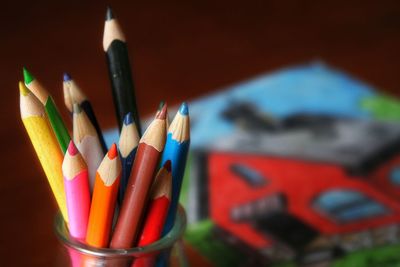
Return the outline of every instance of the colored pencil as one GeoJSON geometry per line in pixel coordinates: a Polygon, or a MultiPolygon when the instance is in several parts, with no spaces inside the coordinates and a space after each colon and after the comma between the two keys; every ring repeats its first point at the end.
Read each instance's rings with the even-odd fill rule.
{"type": "Polygon", "coordinates": [[[167,105],[164,106],[158,117],[153,120],[140,140],[138,148],[134,162],[123,202],[110,245],[111,248],[128,248],[132,246],[136,240],[147,199],[150,187],[154,179],[154,174],[164,147],[166,134],[165,129],[165,124],[167,105]]]}
{"type": "Polygon", "coordinates": [[[130,111],[125,117],[120,136],[119,143],[119,149],[121,158],[122,168],[122,173],[119,194],[119,203],[122,204],[123,199],[128,181],[130,175],[133,162],[136,154],[137,148],[139,141],[139,135],[131,114],[130,111]]]}
{"type": "Polygon", "coordinates": [[[103,39],[103,46],[106,57],[114,102],[116,111],[117,121],[120,131],[122,126],[122,121],[127,113],[131,112],[137,127],[139,133],[141,134],[141,130],[140,119],[138,113],[136,101],[134,83],[131,74],[131,70],[125,36],[121,29],[121,28],[110,7],[108,7],[106,15],[103,39]]]}
{"type": "Polygon", "coordinates": [[[86,114],[80,107],[76,102],[73,106],[73,136],[74,142],[88,165],[89,181],[90,190],[92,193],[96,174],[96,171],[100,164],[104,156],[104,155],[97,133],[86,114]]]}
{"type": "Polygon", "coordinates": [[[111,231],[111,227],[115,209],[121,174],[121,163],[118,154],[117,148],[115,144],[113,144],[97,170],[91,207],[90,212],[88,228],[86,239],[87,244],[100,248],[108,246],[111,231]]]}
{"type": "Polygon", "coordinates": [[[69,221],[69,231],[71,236],[80,240],[84,240],[86,236],[89,212],[90,204],[90,197],[87,165],[74,144],[72,140],[71,140],[64,158],[62,168],[64,179],[64,183],[66,195],[67,206],[69,221]]]}
{"type": "Polygon", "coordinates": [[[23,68],[24,81],[26,86],[33,92],[42,103],[44,105],[47,116],[57,139],[59,145],[64,155],[66,151],[69,143],[71,139],[68,131],[54,102],[52,98],[47,91],[31,73],[25,68],[23,68]]]}
{"type": "Polygon", "coordinates": [[[68,222],[68,217],[62,172],[62,166],[63,156],[56,138],[49,123],[43,106],[39,99],[23,84],[25,83],[19,82],[20,98],[20,102],[21,118],[41,164],[49,183],[59,208],[62,213],[64,220],[68,222]]]}
{"type": "MultiPolygon", "coordinates": [[[[151,190],[150,198],[148,207],[144,222],[144,226],[137,246],[142,247],[151,244],[159,239],[167,216],[169,204],[170,204],[172,182],[171,171],[171,165],[170,161],[167,161],[157,174],[156,178],[151,190]]],[[[132,265],[132,267],[150,267],[154,265],[155,261],[155,257],[142,257],[136,259],[132,265]]]]}
{"type": "Polygon", "coordinates": [[[174,118],[169,128],[164,152],[163,153],[161,162],[171,161],[172,169],[172,189],[171,202],[166,222],[163,231],[163,235],[167,234],[173,226],[178,205],[180,192],[186,164],[190,141],[190,122],[188,104],[183,103],[174,118]]]}
{"type": "MultiPolygon", "coordinates": [[[[163,107],[165,103],[164,101],[160,101],[157,112],[156,113],[155,117],[157,117],[157,116],[162,109],[162,107],[163,107]]],[[[170,126],[170,121],[168,112],[167,110],[166,119],[166,130],[168,133],[169,124],[170,126]]]]}
{"type": "Polygon", "coordinates": [[[68,73],[64,73],[63,78],[63,84],[65,103],[68,108],[69,103],[67,103],[68,99],[68,92],[69,94],[69,99],[72,105],[77,102],[85,112],[95,129],[99,138],[100,143],[102,147],[104,155],[107,151],[107,148],[104,139],[100,126],[95,115],[94,111],[90,102],[80,88],[68,73]]]}

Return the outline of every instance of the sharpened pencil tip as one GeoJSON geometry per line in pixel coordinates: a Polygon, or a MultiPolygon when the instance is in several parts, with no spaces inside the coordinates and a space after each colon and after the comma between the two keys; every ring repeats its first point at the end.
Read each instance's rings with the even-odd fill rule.
{"type": "Polygon", "coordinates": [[[111,7],[109,5],[107,8],[105,20],[108,21],[113,19],[114,17],[114,15],[111,7]]]}
{"type": "Polygon", "coordinates": [[[158,112],[161,111],[162,107],[165,105],[165,101],[161,100],[163,101],[160,101],[158,108],[157,112],[158,110],[158,112]]]}
{"type": "Polygon", "coordinates": [[[78,150],[75,145],[73,141],[72,140],[69,142],[68,149],[67,148],[68,152],[71,156],[75,156],[78,152],[78,150]]]}
{"type": "Polygon", "coordinates": [[[187,115],[189,114],[189,110],[188,105],[186,102],[183,102],[180,107],[179,112],[183,115],[187,115]]]}
{"type": "Polygon", "coordinates": [[[73,106],[73,113],[77,114],[81,112],[81,108],[79,104],[78,103],[74,103],[73,106]]]}
{"type": "Polygon", "coordinates": [[[23,96],[27,96],[30,92],[28,88],[26,86],[21,80],[19,83],[19,88],[20,92],[23,96]]]}
{"type": "Polygon", "coordinates": [[[167,111],[167,104],[165,103],[162,108],[161,111],[157,112],[156,119],[166,120],[164,119],[166,119],[167,111]]]}
{"type": "Polygon", "coordinates": [[[164,163],[164,166],[163,166],[166,171],[171,172],[171,162],[172,161],[168,160],[164,163]]]}
{"type": "Polygon", "coordinates": [[[109,150],[107,156],[108,154],[108,158],[112,160],[113,159],[116,157],[117,157],[118,153],[117,147],[115,143],[114,142],[109,150]]]}
{"type": "Polygon", "coordinates": [[[24,67],[23,68],[23,75],[25,84],[29,84],[30,83],[35,79],[33,75],[24,67]]]}
{"type": "Polygon", "coordinates": [[[123,122],[125,124],[123,125],[128,125],[133,123],[133,118],[131,112],[130,112],[126,114],[123,122]]]}
{"type": "Polygon", "coordinates": [[[64,73],[63,76],[63,81],[66,82],[73,80],[72,79],[72,78],[68,73],[64,73]]]}

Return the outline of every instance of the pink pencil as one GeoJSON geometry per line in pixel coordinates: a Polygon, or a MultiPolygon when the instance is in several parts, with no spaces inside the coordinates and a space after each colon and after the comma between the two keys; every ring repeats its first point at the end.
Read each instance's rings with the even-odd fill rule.
{"type": "Polygon", "coordinates": [[[84,240],[86,236],[90,204],[90,196],[87,165],[81,155],[72,141],[70,141],[69,145],[64,158],[62,168],[64,179],[68,215],[69,221],[69,228],[70,234],[73,238],[84,240]]]}

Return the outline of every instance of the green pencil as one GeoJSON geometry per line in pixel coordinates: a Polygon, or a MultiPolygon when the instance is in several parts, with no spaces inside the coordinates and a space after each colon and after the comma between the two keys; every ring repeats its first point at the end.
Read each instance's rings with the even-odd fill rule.
{"type": "Polygon", "coordinates": [[[23,68],[24,83],[39,100],[41,101],[45,108],[46,113],[50,122],[52,128],[55,134],[60,147],[64,155],[66,151],[71,138],[68,131],[52,98],[48,92],[26,68],[23,68]]]}

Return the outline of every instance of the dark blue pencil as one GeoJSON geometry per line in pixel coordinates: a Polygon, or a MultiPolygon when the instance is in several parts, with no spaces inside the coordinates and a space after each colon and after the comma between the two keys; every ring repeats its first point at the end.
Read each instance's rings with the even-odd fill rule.
{"type": "Polygon", "coordinates": [[[122,166],[122,172],[118,198],[120,206],[122,203],[129,177],[130,177],[131,170],[136,153],[140,137],[131,113],[129,112],[124,119],[123,124],[120,135],[119,143],[119,147],[120,155],[122,166]]]}

